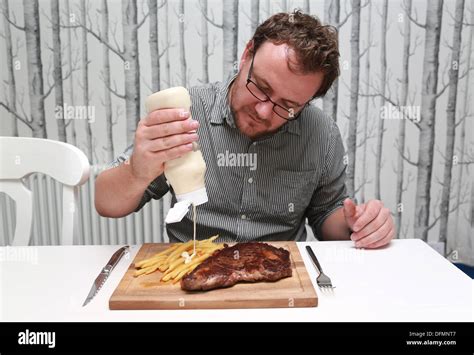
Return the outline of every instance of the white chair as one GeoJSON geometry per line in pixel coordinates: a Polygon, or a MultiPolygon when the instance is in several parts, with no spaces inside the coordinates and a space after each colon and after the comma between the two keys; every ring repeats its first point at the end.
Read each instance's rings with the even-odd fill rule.
{"type": "Polygon", "coordinates": [[[33,208],[33,202],[32,193],[24,183],[22,179],[35,172],[46,174],[63,184],[63,208],[62,235],[61,244],[66,245],[72,245],[74,240],[74,233],[77,222],[77,206],[79,186],[85,183],[89,177],[90,166],[86,155],[78,148],[69,144],[53,140],[36,138],[14,137],[0,137],[0,190],[9,195],[16,203],[16,226],[12,246],[21,246],[29,244],[32,224],[33,208]]]}

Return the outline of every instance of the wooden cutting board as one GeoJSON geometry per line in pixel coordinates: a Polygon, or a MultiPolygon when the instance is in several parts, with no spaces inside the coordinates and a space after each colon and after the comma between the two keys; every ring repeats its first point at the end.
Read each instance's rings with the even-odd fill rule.
{"type": "Polygon", "coordinates": [[[268,242],[273,246],[282,247],[289,251],[292,267],[292,277],[282,279],[275,282],[239,283],[229,288],[219,289],[202,292],[189,292],[181,290],[179,282],[175,284],[164,284],[159,281],[162,273],[158,271],[154,273],[137,277],[133,276],[135,270],[134,263],[150,257],[156,253],[168,248],[171,244],[144,244],[141,248],[116,289],[109,300],[109,309],[114,310],[161,309],[217,309],[240,308],[280,308],[303,307],[316,307],[318,302],[316,293],[312,284],[297,246],[295,242],[268,242]]]}

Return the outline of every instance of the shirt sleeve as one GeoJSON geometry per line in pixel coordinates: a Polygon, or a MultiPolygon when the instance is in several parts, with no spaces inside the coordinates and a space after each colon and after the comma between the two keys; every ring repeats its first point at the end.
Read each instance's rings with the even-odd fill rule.
{"type": "MultiPolygon", "coordinates": [[[[163,173],[162,175],[159,176],[149,184],[142,197],[139,204],[134,212],[140,211],[152,198],[157,200],[163,197],[169,190],[169,186],[163,173]]],[[[110,163],[107,166],[107,168],[113,168],[118,166],[124,163],[128,163],[133,151],[133,144],[126,148],[126,150],[110,163]]]]}
{"type": "Polygon", "coordinates": [[[325,158],[325,163],[323,172],[317,188],[313,194],[310,204],[306,212],[306,216],[315,236],[318,240],[322,239],[321,227],[326,218],[336,210],[342,206],[344,199],[348,197],[345,183],[346,181],[346,166],[344,163],[344,148],[339,130],[336,123],[333,121],[328,145],[328,149],[325,158]]]}

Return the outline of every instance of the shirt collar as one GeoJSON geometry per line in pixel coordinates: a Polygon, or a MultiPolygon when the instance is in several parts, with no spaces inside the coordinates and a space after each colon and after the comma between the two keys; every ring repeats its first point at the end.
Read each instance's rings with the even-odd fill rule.
{"type": "MultiPolygon", "coordinates": [[[[234,74],[225,82],[221,82],[217,87],[215,112],[211,117],[211,123],[218,124],[223,124],[225,121],[230,127],[236,128],[234,117],[229,103],[228,96],[231,85],[236,78],[238,74],[234,74]]],[[[299,136],[301,133],[300,117],[298,120],[290,121],[283,125],[277,133],[283,133],[287,132],[299,136]]]]}
{"type": "Polygon", "coordinates": [[[300,136],[301,132],[300,127],[301,129],[301,121],[299,121],[303,118],[299,117],[298,119],[291,121],[290,121],[285,125],[288,126],[288,132],[292,134],[300,136]]]}
{"type": "Polygon", "coordinates": [[[226,82],[222,82],[218,83],[216,90],[216,99],[215,110],[212,115],[210,122],[216,124],[222,124],[226,121],[231,122],[233,127],[235,127],[233,115],[228,100],[228,95],[231,85],[237,76],[236,74],[230,77],[226,82]]]}

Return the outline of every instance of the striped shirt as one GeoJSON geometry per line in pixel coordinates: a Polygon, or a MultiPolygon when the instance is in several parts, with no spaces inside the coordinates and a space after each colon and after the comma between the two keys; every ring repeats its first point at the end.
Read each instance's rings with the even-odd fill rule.
{"type": "MultiPolygon", "coordinates": [[[[344,151],[340,133],[336,123],[315,106],[308,105],[297,120],[288,122],[273,134],[253,141],[237,129],[228,101],[228,92],[235,75],[225,83],[219,82],[190,88],[192,118],[201,122],[198,131],[201,150],[207,166],[205,177],[208,198],[208,202],[197,207],[197,238],[202,239],[218,234],[220,242],[246,241],[287,240],[306,241],[306,218],[316,237],[321,240],[321,226],[326,217],[340,207],[346,197],[344,151]]],[[[169,190],[172,194],[172,205],[177,201],[172,189],[162,174],[148,186],[135,212],[139,211],[149,200],[162,198],[169,190]]],[[[180,223],[167,224],[167,232],[171,242],[191,240],[193,236],[192,208],[180,223]]],[[[134,149],[131,145],[110,166],[116,166],[129,159],[134,149]]]]}

